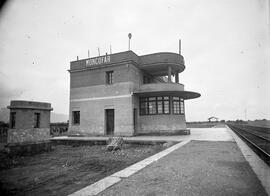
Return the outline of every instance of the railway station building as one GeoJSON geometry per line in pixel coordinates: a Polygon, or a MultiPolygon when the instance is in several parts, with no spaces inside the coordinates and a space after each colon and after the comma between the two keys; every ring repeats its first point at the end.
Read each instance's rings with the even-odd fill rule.
{"type": "Polygon", "coordinates": [[[186,127],[185,112],[185,100],[201,97],[199,93],[184,90],[184,85],[179,82],[179,74],[184,71],[185,67],[184,59],[182,55],[175,53],[163,52],[139,56],[130,50],[123,52],[117,53],[74,61],[70,62],[70,97],[69,120],[69,133],[99,136],[109,135],[120,136],[126,136],[156,134],[160,135],[187,134],[189,133],[186,127]]]}

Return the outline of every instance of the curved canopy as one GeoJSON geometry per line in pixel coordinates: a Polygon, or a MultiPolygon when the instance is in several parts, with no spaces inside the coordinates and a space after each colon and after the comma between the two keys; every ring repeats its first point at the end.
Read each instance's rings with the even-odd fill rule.
{"type": "Polygon", "coordinates": [[[154,76],[163,76],[168,74],[168,67],[170,66],[172,70],[173,73],[180,73],[185,70],[184,60],[183,56],[180,55],[175,53],[162,52],[160,53],[156,53],[148,55],[140,56],[141,62],[140,69],[141,69],[149,73],[154,76]]]}
{"type": "Polygon", "coordinates": [[[164,90],[166,91],[150,91],[146,92],[142,91],[135,91],[134,94],[141,96],[177,96],[182,98],[186,100],[188,99],[192,99],[200,97],[201,95],[200,93],[189,91],[168,91],[164,90]]]}

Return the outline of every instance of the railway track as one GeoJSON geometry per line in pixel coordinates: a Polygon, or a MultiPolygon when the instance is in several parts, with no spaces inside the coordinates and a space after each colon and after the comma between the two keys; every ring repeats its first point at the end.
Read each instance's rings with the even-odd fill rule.
{"type": "Polygon", "coordinates": [[[261,129],[258,127],[247,126],[231,124],[227,124],[232,130],[244,140],[259,157],[266,162],[267,165],[270,166],[270,129],[261,129]]]}

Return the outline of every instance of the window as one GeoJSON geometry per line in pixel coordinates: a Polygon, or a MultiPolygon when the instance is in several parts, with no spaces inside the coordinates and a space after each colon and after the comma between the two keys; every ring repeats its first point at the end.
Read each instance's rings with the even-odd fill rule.
{"type": "Polygon", "coordinates": [[[113,71],[109,71],[107,72],[106,73],[106,84],[113,84],[113,71]]]}
{"type": "Polygon", "coordinates": [[[34,116],[34,128],[39,128],[40,126],[40,113],[35,113],[34,116]]]}
{"type": "Polygon", "coordinates": [[[162,102],[163,98],[164,97],[157,97],[157,113],[159,114],[163,114],[163,100],[162,102]]]}
{"type": "Polygon", "coordinates": [[[11,129],[15,128],[16,116],[16,112],[11,112],[10,115],[10,128],[13,128],[11,129]]]}
{"type": "Polygon", "coordinates": [[[149,107],[148,106],[149,110],[149,114],[156,114],[156,97],[149,97],[148,100],[148,105],[149,107]]]}
{"type": "Polygon", "coordinates": [[[144,97],[140,98],[140,115],[148,115],[165,114],[170,114],[170,102],[169,97],[144,97]]]}
{"type": "Polygon", "coordinates": [[[75,125],[79,125],[80,123],[80,111],[75,111],[71,112],[73,113],[72,117],[74,118],[72,119],[73,121],[72,120],[74,126],[75,125]]]}
{"type": "Polygon", "coordinates": [[[151,83],[151,78],[147,77],[148,76],[143,76],[143,84],[146,84],[151,83]]]}
{"type": "Polygon", "coordinates": [[[149,114],[148,113],[148,101],[147,103],[148,99],[146,98],[140,98],[140,114],[143,115],[149,114]]]}
{"type": "Polygon", "coordinates": [[[185,113],[184,108],[184,100],[182,98],[180,101],[180,114],[184,114],[185,113]]]}
{"type": "Polygon", "coordinates": [[[173,97],[172,103],[173,105],[173,114],[184,114],[184,100],[182,98],[178,97],[173,97]]]}
{"type": "Polygon", "coordinates": [[[166,114],[170,114],[170,102],[169,97],[163,97],[164,110],[163,113],[166,114]]]}

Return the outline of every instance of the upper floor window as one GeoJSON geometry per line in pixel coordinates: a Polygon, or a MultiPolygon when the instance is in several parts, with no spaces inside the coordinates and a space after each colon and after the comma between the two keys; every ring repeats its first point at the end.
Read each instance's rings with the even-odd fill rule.
{"type": "Polygon", "coordinates": [[[172,104],[173,110],[173,114],[184,114],[184,100],[182,98],[178,97],[173,97],[172,104]]]}
{"type": "Polygon", "coordinates": [[[148,76],[143,76],[143,84],[146,84],[151,83],[151,78],[147,77],[148,76]]]}
{"type": "Polygon", "coordinates": [[[107,71],[106,74],[106,84],[113,84],[113,71],[107,71]]]}
{"type": "Polygon", "coordinates": [[[159,97],[144,97],[140,98],[140,115],[147,115],[164,114],[170,114],[170,101],[168,96],[161,96],[159,97]]]}
{"type": "Polygon", "coordinates": [[[73,111],[72,114],[72,124],[75,125],[79,125],[80,123],[80,111],[73,111]]]}
{"type": "Polygon", "coordinates": [[[10,128],[15,128],[16,116],[16,112],[11,112],[10,115],[10,128]]]}
{"type": "Polygon", "coordinates": [[[35,113],[34,116],[34,128],[39,128],[40,126],[40,113],[35,113]]]}

